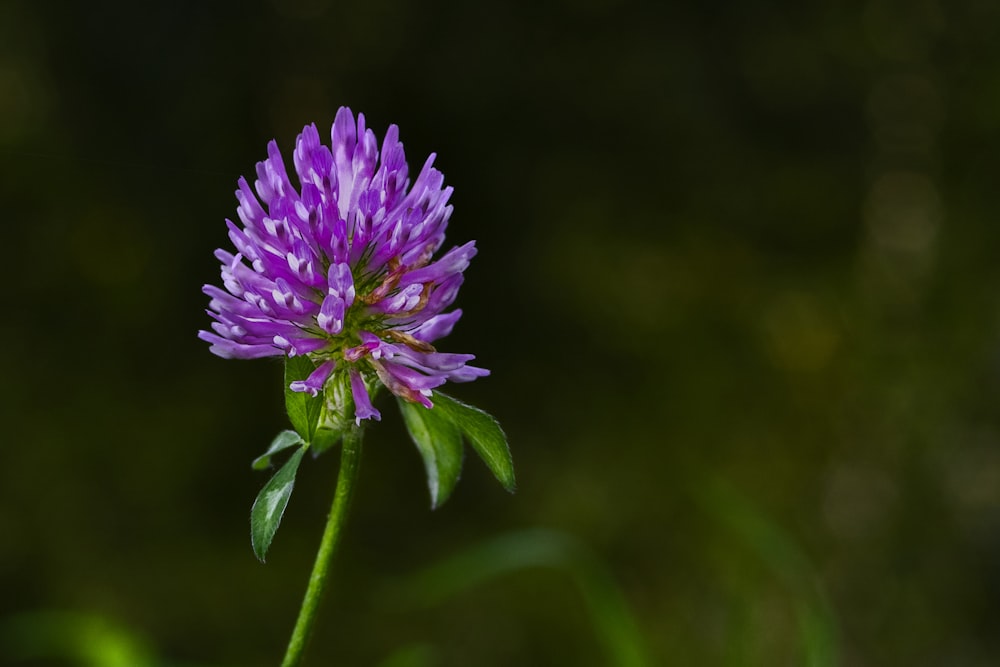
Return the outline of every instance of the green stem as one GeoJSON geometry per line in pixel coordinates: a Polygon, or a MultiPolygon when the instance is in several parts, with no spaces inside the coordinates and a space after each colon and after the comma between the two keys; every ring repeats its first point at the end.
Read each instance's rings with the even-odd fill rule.
{"type": "Polygon", "coordinates": [[[307,643],[316,619],[316,613],[326,585],[331,562],[337,548],[351,500],[360,465],[362,429],[358,427],[352,427],[343,438],[341,460],[336,489],[332,507],[327,521],[300,612],[281,667],[296,667],[301,664],[307,643]]]}

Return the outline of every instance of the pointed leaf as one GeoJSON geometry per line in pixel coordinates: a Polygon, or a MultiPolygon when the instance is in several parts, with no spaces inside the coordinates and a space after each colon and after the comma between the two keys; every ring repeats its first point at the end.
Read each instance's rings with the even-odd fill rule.
{"type": "Polygon", "coordinates": [[[288,430],[284,430],[277,435],[265,453],[255,459],[252,464],[252,468],[256,470],[262,470],[268,468],[271,462],[271,457],[275,454],[290,447],[303,443],[301,436],[294,431],[288,430]]]}
{"type": "Polygon", "coordinates": [[[306,379],[315,370],[315,366],[309,358],[303,355],[292,357],[287,357],[285,361],[285,371],[284,375],[286,412],[294,428],[306,442],[310,442],[317,427],[324,401],[322,392],[315,397],[306,392],[295,392],[288,387],[292,382],[306,379]]]}
{"type": "Polygon", "coordinates": [[[516,486],[513,465],[506,437],[498,422],[486,412],[438,392],[434,392],[433,398],[434,407],[431,411],[450,421],[461,431],[497,479],[507,491],[513,492],[516,486]]]}
{"type": "Polygon", "coordinates": [[[259,493],[251,510],[251,536],[254,553],[263,562],[268,549],[280,523],[294,485],[296,472],[306,448],[301,446],[266,484],[259,493]]]}
{"type": "Polygon", "coordinates": [[[397,399],[403,417],[412,440],[417,447],[424,461],[433,508],[439,507],[447,500],[459,478],[462,464],[463,452],[461,433],[456,425],[442,413],[402,399],[397,399]]]}

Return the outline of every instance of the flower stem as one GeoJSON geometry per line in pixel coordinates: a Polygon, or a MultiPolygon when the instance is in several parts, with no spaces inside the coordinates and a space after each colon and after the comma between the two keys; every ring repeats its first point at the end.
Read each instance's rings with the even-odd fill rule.
{"type": "Polygon", "coordinates": [[[333,503],[325,528],[297,621],[281,667],[296,667],[301,664],[307,643],[315,622],[317,610],[326,586],[330,565],[337,548],[350,504],[360,465],[362,427],[353,427],[343,436],[341,460],[333,503]]]}

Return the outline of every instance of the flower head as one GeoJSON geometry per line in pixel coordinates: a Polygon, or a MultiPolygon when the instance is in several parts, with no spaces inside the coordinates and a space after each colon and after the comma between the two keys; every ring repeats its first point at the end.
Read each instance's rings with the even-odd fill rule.
{"type": "Polygon", "coordinates": [[[307,355],[315,364],[315,372],[289,386],[293,391],[326,394],[334,412],[347,410],[343,397],[350,396],[356,421],[380,417],[368,394],[382,385],[401,398],[431,407],[432,390],[448,381],[465,382],[488,374],[487,370],[467,365],[474,355],[438,353],[431,343],[451,332],[462,311],[448,311],[463,280],[463,272],[476,252],[473,241],[438,255],[452,209],[448,202],[452,192],[429,156],[412,185],[397,126],[389,126],[380,150],[374,133],[347,108],[340,108],[333,123],[330,147],[323,144],[315,124],[305,127],[298,137],[292,160],[299,187],[292,183],[275,141],[268,143],[268,159],[258,163],[255,190],[241,176],[236,193],[239,224],[226,220],[236,253],[217,249],[224,289],[206,284],[213,330],[198,332],[214,354],[228,359],[307,355]]]}

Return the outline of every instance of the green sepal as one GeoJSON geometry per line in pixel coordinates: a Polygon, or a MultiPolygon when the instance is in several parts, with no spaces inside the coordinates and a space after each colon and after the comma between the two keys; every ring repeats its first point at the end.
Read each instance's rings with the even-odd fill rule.
{"type": "Polygon", "coordinates": [[[432,504],[432,508],[440,507],[450,496],[460,476],[463,457],[462,434],[458,427],[443,413],[435,409],[427,409],[422,406],[397,397],[401,413],[409,433],[424,461],[432,504]]]}
{"type": "Polygon", "coordinates": [[[285,406],[290,421],[298,434],[307,442],[311,442],[319,421],[322,411],[324,399],[322,393],[312,397],[308,392],[294,392],[289,387],[292,382],[306,380],[315,369],[315,365],[307,356],[299,355],[285,358],[284,380],[285,406]]]}
{"type": "Polygon", "coordinates": [[[263,470],[269,467],[271,463],[271,457],[275,454],[283,450],[296,445],[305,444],[302,438],[297,432],[290,430],[284,430],[276,436],[265,453],[255,459],[252,463],[253,470],[263,470]]]}
{"type": "Polygon", "coordinates": [[[513,464],[506,436],[496,419],[481,409],[463,403],[442,393],[433,392],[434,407],[432,411],[440,414],[442,418],[447,419],[459,429],[497,479],[507,491],[513,492],[516,487],[513,464]]]}
{"type": "Polygon", "coordinates": [[[296,472],[306,450],[304,445],[297,450],[260,491],[251,509],[251,539],[255,555],[263,562],[268,549],[280,523],[294,486],[296,472]]]}
{"type": "Polygon", "coordinates": [[[340,441],[344,434],[344,430],[335,430],[324,426],[317,428],[313,436],[310,446],[314,457],[322,453],[340,441]]]}

